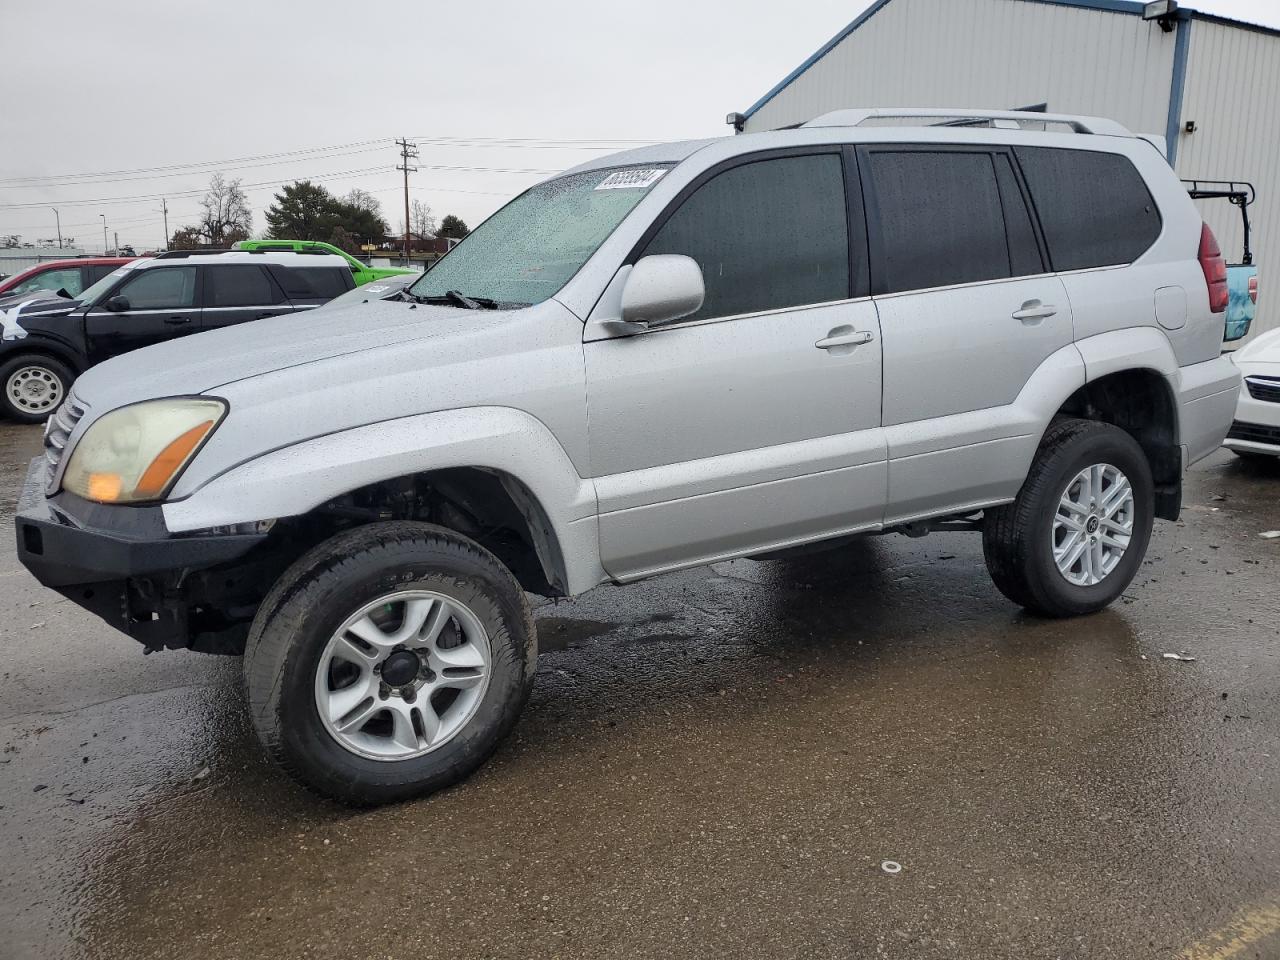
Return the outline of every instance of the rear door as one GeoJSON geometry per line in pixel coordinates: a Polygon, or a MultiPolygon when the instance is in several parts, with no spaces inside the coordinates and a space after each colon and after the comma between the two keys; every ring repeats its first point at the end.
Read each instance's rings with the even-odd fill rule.
{"type": "Polygon", "coordinates": [[[198,298],[199,271],[195,265],[166,265],[131,271],[116,289],[87,312],[85,319],[87,345],[90,363],[95,364],[114,356],[155,343],[196,332],[200,329],[200,310],[198,298]],[[123,297],[122,309],[108,309],[107,303],[123,297]]]}
{"type": "Polygon", "coordinates": [[[1036,230],[1025,186],[1010,152],[1004,148],[894,145],[860,147],[859,153],[867,199],[873,287],[883,333],[884,423],[889,452],[889,507],[886,520],[892,522],[1001,499],[1015,494],[1025,468],[1024,453],[1039,443],[1031,414],[1015,406],[1020,393],[1043,362],[1073,340],[1072,312],[1062,281],[1049,271],[1043,242],[1036,230]]]}
{"type": "Polygon", "coordinates": [[[210,330],[291,312],[293,308],[287,301],[283,291],[262,264],[211,264],[204,267],[203,308],[201,320],[202,329],[210,330]]]}

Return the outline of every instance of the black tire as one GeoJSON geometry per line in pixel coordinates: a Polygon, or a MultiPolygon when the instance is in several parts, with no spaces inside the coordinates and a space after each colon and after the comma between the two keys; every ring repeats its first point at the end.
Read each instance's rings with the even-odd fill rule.
{"type": "Polygon", "coordinates": [[[248,637],[243,668],[253,725],[268,755],[301,784],[322,795],[353,805],[382,804],[424,795],[460,781],[482,764],[512,729],[529,695],[536,669],[537,641],[531,610],[523,591],[509,571],[487,549],[444,528],[417,522],[385,522],[348,530],[313,548],[286,571],[262,603],[248,637]],[[326,730],[316,706],[314,682],[325,644],[346,618],[383,594],[406,589],[427,589],[465,604],[479,619],[489,639],[492,660],[489,684],[473,716],[452,739],[422,756],[397,761],[371,760],[346,749],[326,730]]]}
{"type": "Polygon", "coordinates": [[[1067,419],[1055,421],[1043,439],[1024,485],[1013,503],[986,511],[983,532],[984,552],[988,569],[998,589],[1009,599],[1032,612],[1054,618],[1077,616],[1099,611],[1118,599],[1139,570],[1149,544],[1154,516],[1154,489],[1149,462],[1140,446],[1128,433],[1114,426],[1094,421],[1067,419]],[[1060,499],[1072,479],[1087,466],[1106,463],[1115,466],[1128,477],[1134,494],[1134,526],[1131,541],[1115,569],[1098,584],[1083,587],[1069,582],[1058,569],[1053,557],[1052,530],[1060,499]]]}
{"type": "Polygon", "coordinates": [[[22,354],[5,360],[0,366],[0,413],[12,420],[22,423],[42,423],[49,417],[68,394],[76,376],[63,362],[42,354],[22,354]],[[10,381],[11,377],[27,368],[41,371],[46,378],[52,378],[57,381],[57,401],[43,409],[24,408],[24,401],[12,395],[10,381]]]}

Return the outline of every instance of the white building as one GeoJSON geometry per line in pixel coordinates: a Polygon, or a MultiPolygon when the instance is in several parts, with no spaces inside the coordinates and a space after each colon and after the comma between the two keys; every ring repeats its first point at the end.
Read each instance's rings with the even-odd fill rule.
{"type": "MultiPolygon", "coordinates": [[[[1250,208],[1254,256],[1259,268],[1261,294],[1255,331],[1280,327],[1280,31],[1182,8],[1162,20],[1143,20],[1144,4],[1130,0],[879,0],[746,111],[740,128],[749,133],[797,124],[831,110],[850,107],[972,107],[1009,109],[1044,103],[1051,112],[1110,117],[1137,132],[1166,136],[1170,161],[1183,179],[1252,181],[1258,201],[1250,208]]],[[[1243,249],[1242,218],[1225,200],[1199,202],[1229,261],[1238,263],[1243,249]]]]}

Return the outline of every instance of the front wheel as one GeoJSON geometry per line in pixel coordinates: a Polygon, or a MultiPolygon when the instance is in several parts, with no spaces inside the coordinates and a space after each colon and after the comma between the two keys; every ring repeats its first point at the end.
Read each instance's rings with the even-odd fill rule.
{"type": "Polygon", "coordinates": [[[74,374],[62,363],[50,357],[35,354],[15,357],[0,365],[0,412],[21,423],[42,423],[55,412],[66,396],[74,379],[74,374]]]}
{"type": "Polygon", "coordinates": [[[536,666],[536,635],[526,597],[508,570],[488,550],[450,531],[422,523],[377,523],[337,535],[306,554],[285,573],[261,606],[247,642],[244,673],[255,730],[269,755],[300,783],[324,795],[352,804],[377,804],[423,795],[459,781],[484,762],[513,726],[529,694],[536,666]]]}
{"type": "Polygon", "coordinates": [[[1128,433],[1110,424],[1081,420],[1057,421],[1045,435],[1022,489],[1013,503],[986,511],[983,539],[987,567],[1003,595],[1033,612],[1050,617],[1069,617],[1095,612],[1113,603],[1133,580],[1146,553],[1154,518],[1154,486],[1146,454],[1128,433]]]}

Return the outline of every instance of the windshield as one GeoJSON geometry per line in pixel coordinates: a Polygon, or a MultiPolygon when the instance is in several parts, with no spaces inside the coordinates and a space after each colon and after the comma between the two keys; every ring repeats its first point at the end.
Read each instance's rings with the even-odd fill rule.
{"type": "Polygon", "coordinates": [[[78,302],[86,304],[93,304],[111,287],[121,278],[127,275],[131,268],[126,266],[111,272],[83,291],[75,298],[78,302]]]}
{"type": "Polygon", "coordinates": [[[455,291],[471,299],[485,299],[505,304],[535,304],[556,294],[668,170],[670,165],[652,165],[644,167],[607,168],[561,177],[533,187],[491,216],[408,290],[416,297],[443,297],[455,291]]]}

